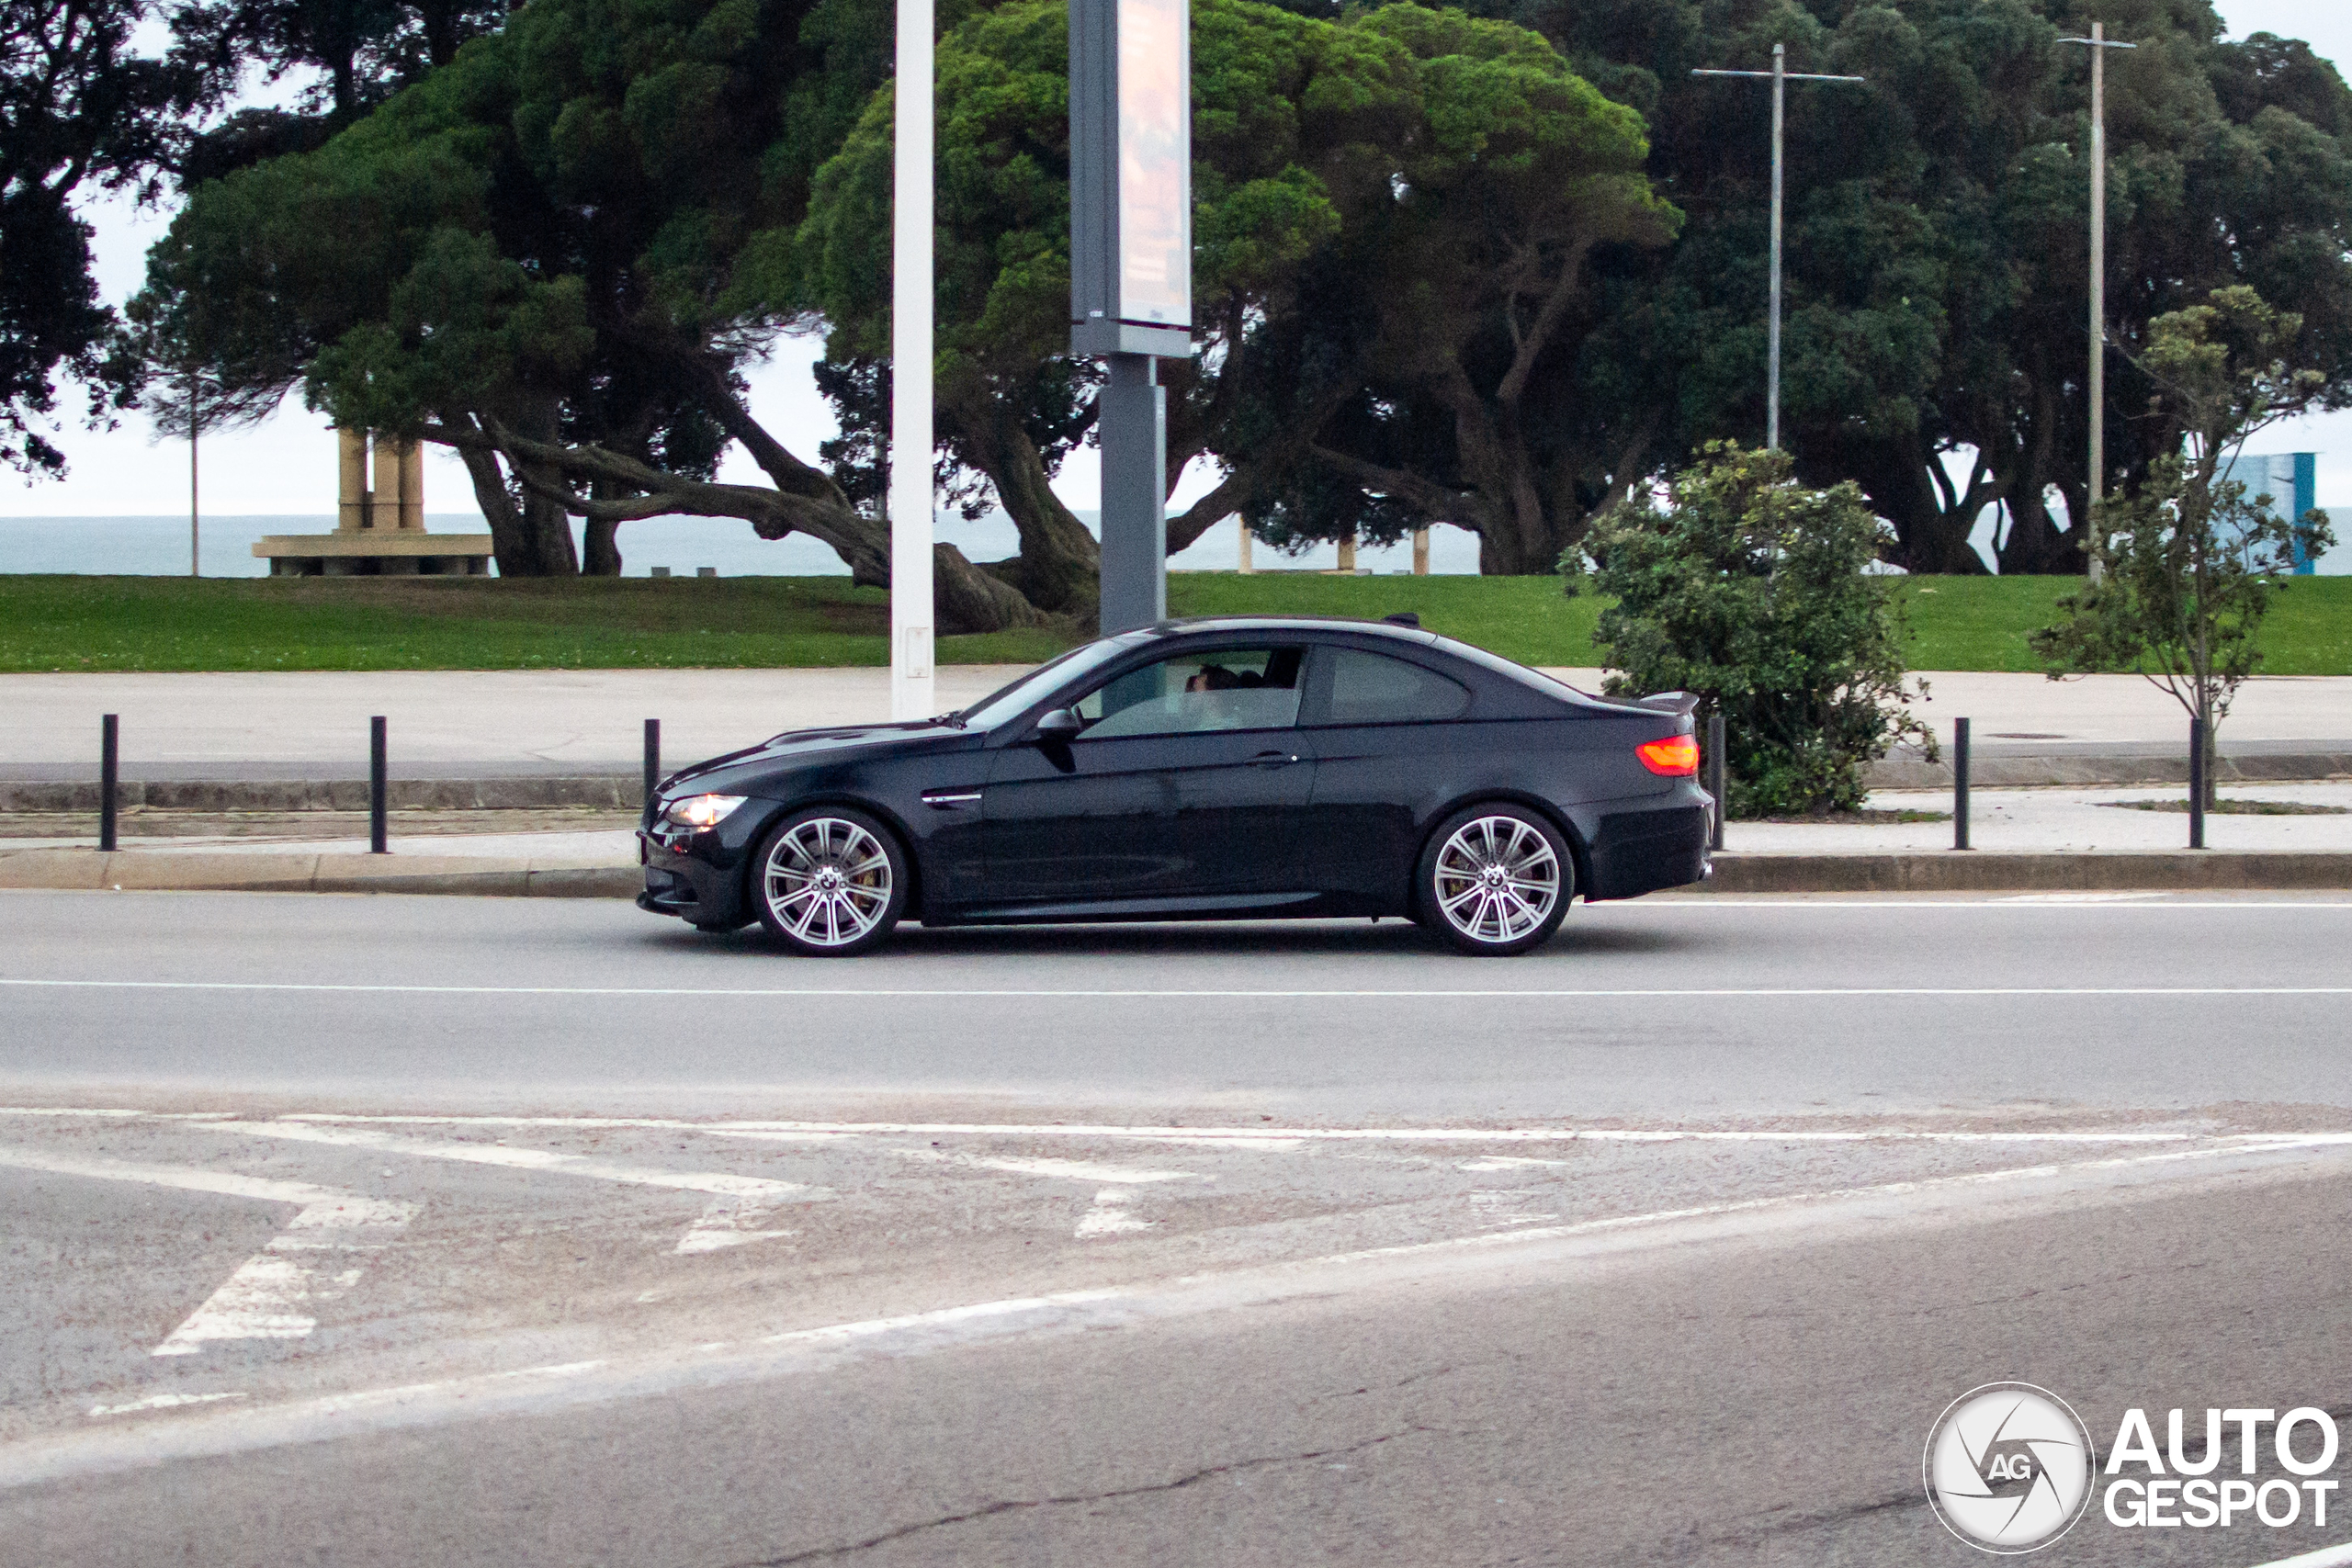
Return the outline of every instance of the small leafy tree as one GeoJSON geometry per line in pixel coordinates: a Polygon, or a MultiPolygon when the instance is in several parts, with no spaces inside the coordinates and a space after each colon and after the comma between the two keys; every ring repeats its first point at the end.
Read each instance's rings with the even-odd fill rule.
{"type": "Polygon", "coordinates": [[[1699,695],[1702,714],[1725,717],[1727,815],[1743,817],[1856,810],[1866,794],[1860,770],[1906,736],[1919,738],[1934,755],[1934,737],[1907,708],[1902,611],[1885,578],[1864,572],[1876,558],[1886,531],[1852,482],[1817,491],[1796,484],[1788,455],[1714,443],[1670,483],[1665,503],[1635,502],[1604,517],[1562,563],[1572,595],[1590,565],[1590,585],[1616,602],[1602,611],[1596,634],[1612,674],[1604,688],[1612,696],[1679,689],[1699,695]]]}
{"type": "Polygon", "coordinates": [[[2206,805],[2213,803],[2218,730],[2240,684],[2259,667],[2258,629],[2299,549],[2317,554],[2334,542],[2324,513],[2290,520],[2276,513],[2272,499],[2224,476],[2252,434],[2309,409],[2326,393],[2327,378],[2317,370],[2295,367],[2290,355],[2302,328],[2300,317],[2273,310],[2250,288],[2214,290],[2210,303],[2166,314],[2152,321],[2145,349],[2133,361],[2160,389],[2151,413],[2177,424],[2183,450],[2154,459],[2142,486],[2100,502],[2094,547],[2100,581],[2057,602],[2069,619],[2034,634],[2030,641],[2054,681],[2073,672],[2131,669],[2170,694],[2202,726],[2206,805]]]}

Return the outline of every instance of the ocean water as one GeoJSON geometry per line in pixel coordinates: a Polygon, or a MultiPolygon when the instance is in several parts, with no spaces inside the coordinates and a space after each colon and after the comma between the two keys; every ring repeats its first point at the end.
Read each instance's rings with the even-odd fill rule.
{"type": "MultiPolygon", "coordinates": [[[[189,523],[185,514],[156,516],[0,518],[0,573],[186,575],[190,570],[189,523]]],[[[618,535],[625,575],[646,576],[656,566],[684,577],[708,566],[723,576],[846,574],[847,569],[829,547],[803,535],[766,542],[740,520],[663,516],[623,525],[618,535]]],[[[201,517],[198,562],[204,576],[266,577],[268,562],[252,556],[252,545],[263,536],[333,532],[335,519],[324,514],[201,517]]],[[[971,523],[951,513],[938,519],[937,538],[956,545],[975,560],[999,559],[1018,553],[1018,536],[1010,519],[998,513],[971,523]]],[[[1238,556],[1238,525],[1227,521],[1169,561],[1172,570],[1231,570],[1238,556]]],[[[1431,570],[1445,573],[1476,572],[1477,538],[1463,530],[1442,525],[1432,530],[1431,570]]],[[[1261,570],[1329,570],[1336,562],[1329,545],[1291,558],[1259,545],[1253,561],[1261,570]]],[[[1358,566],[1384,574],[1411,570],[1409,544],[1359,551],[1358,566]]],[[[488,530],[478,513],[429,513],[428,532],[482,533],[488,530]]]]}

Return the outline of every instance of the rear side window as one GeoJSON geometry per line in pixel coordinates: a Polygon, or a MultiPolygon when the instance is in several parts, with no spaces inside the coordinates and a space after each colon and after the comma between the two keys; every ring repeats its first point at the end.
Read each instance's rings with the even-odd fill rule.
{"type": "Polygon", "coordinates": [[[1458,716],[1469,705],[1470,691],[1453,680],[1405,660],[1354,649],[1331,649],[1325,655],[1332,661],[1326,723],[1344,725],[1442,720],[1458,716]]]}

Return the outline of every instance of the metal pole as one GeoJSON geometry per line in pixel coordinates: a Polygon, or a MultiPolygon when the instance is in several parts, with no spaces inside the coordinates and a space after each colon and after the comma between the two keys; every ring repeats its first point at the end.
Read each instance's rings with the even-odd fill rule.
{"type": "Polygon", "coordinates": [[[1156,359],[1148,354],[1107,355],[1108,378],[1101,392],[1099,423],[1102,481],[1100,629],[1105,636],[1146,626],[1166,618],[1165,525],[1165,392],[1156,380],[1156,359]]]}
{"type": "Polygon", "coordinates": [[[888,502],[891,545],[891,716],[894,720],[922,718],[935,712],[933,659],[933,500],[932,461],[933,433],[933,292],[934,0],[897,0],[894,133],[891,467],[888,502]]]}
{"type": "Polygon", "coordinates": [[[198,436],[200,419],[198,408],[197,387],[192,378],[190,385],[190,514],[191,577],[200,576],[200,557],[198,485],[198,436]]]}
{"type": "Polygon", "coordinates": [[[1694,76],[1739,77],[1769,77],[1773,86],[1770,242],[1770,299],[1768,334],[1768,399],[1767,447],[1776,451],[1780,446],[1781,364],[1783,246],[1785,85],[1790,81],[1861,84],[1866,79],[1859,76],[1787,72],[1785,44],[1774,44],[1771,72],[1702,69],[1691,72],[1694,76]]]}
{"type": "Polygon", "coordinates": [[[661,722],[657,717],[643,720],[643,789],[641,807],[650,807],[656,795],[661,773],[661,722]]]}
{"type": "Polygon", "coordinates": [[[1709,717],[1705,750],[1708,791],[1715,802],[1710,829],[1710,849],[1720,852],[1724,848],[1725,727],[1724,716],[1719,713],[1709,717]]]}
{"type": "Polygon", "coordinates": [[[1770,307],[1768,389],[1768,451],[1780,449],[1780,420],[1782,295],[1782,237],[1784,192],[1785,45],[1775,43],[1773,51],[1772,85],[1772,130],[1770,260],[1770,307]]]}
{"type": "Polygon", "coordinates": [[[2092,27],[2091,197],[2089,276],[2088,480],[2086,524],[2089,581],[2096,586],[2105,576],[2098,546],[2097,507],[2104,494],[2104,301],[2106,170],[2103,93],[2105,48],[2104,23],[2097,22],[2092,27]]]}
{"type": "Polygon", "coordinates": [[[370,853],[388,853],[387,720],[382,715],[370,718],[370,780],[369,784],[370,853]]]}
{"type": "Polygon", "coordinates": [[[2205,847],[2206,749],[2204,720],[2192,718],[2190,728],[2189,804],[2189,849],[2202,851],[2205,847]]]}
{"type": "Polygon", "coordinates": [[[1966,716],[1955,719],[1953,749],[1954,789],[1954,849],[1959,852],[1970,850],[1970,753],[1971,722],[1966,716]]]}
{"type": "Polygon", "coordinates": [[[119,805],[119,715],[102,715],[99,848],[102,852],[113,852],[118,845],[119,805]]]}

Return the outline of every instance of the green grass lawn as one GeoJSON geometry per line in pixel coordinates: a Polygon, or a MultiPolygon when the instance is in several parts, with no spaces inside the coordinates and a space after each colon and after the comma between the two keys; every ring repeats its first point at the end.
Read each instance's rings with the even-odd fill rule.
{"type": "MultiPolygon", "coordinates": [[[[836,578],[498,580],[494,579],[187,579],[184,578],[0,575],[0,671],[861,666],[887,662],[888,596],[836,578]]],[[[1556,578],[1340,577],[1295,571],[1252,574],[1179,573],[1170,579],[1170,613],[1182,615],[1277,612],[1370,616],[1413,610],[1427,626],[1532,664],[1589,666],[1600,661],[1590,639],[1601,602],[1563,596],[1556,578]]],[[[2052,619],[2053,601],[2073,584],[2056,578],[1905,580],[1915,669],[2033,671],[2025,636],[2052,619]]],[[[2298,579],[2277,603],[2265,634],[2266,674],[2352,674],[2352,578],[2298,579]]],[[[1066,645],[1051,632],[1017,632],[942,639],[942,662],[1032,662],[1066,645]]]]}

